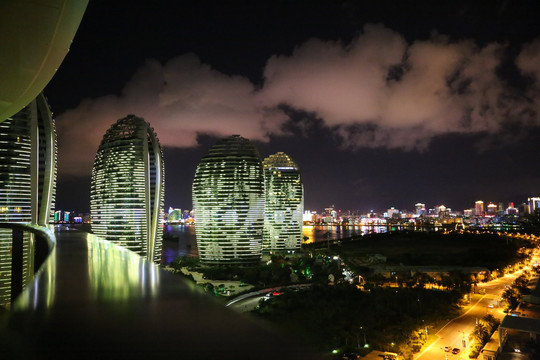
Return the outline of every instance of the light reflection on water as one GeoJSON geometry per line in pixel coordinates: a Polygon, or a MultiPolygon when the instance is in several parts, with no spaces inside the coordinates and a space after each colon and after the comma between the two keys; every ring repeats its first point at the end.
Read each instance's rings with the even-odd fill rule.
{"type": "Polygon", "coordinates": [[[387,232],[387,226],[334,226],[328,225],[326,226],[303,226],[302,232],[303,238],[303,243],[307,244],[315,242],[321,242],[334,239],[341,239],[359,235],[363,235],[371,233],[382,233],[387,232]]]}
{"type": "MultiPolygon", "coordinates": [[[[164,234],[162,258],[162,264],[168,264],[178,257],[183,256],[198,256],[198,251],[196,242],[195,229],[194,225],[166,225],[164,228],[164,234]]],[[[322,242],[328,239],[340,239],[358,235],[373,233],[382,233],[387,232],[387,226],[381,226],[304,226],[302,230],[303,236],[309,238],[302,242],[306,244],[316,242],[322,242]]]]}
{"type": "Polygon", "coordinates": [[[168,264],[178,257],[185,256],[198,256],[198,250],[196,242],[195,229],[194,225],[164,225],[164,235],[162,245],[162,259],[161,263],[165,265],[168,264]]]}

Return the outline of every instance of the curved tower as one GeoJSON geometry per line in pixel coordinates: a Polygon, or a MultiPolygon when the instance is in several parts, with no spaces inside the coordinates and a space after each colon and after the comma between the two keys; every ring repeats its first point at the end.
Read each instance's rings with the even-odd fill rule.
{"type": "Polygon", "coordinates": [[[92,173],[91,188],[91,207],[92,229],[97,236],[119,244],[138,253],[151,261],[159,262],[161,255],[162,228],[161,223],[164,198],[164,171],[161,147],[154,131],[145,120],[131,114],[111,126],[104,136],[97,152],[92,173]]]}
{"type": "MultiPolygon", "coordinates": [[[[0,124],[0,222],[21,223],[30,223],[44,226],[51,222],[54,212],[54,202],[56,178],[56,135],[53,117],[45,97],[41,92],[38,97],[20,111],[0,124]]],[[[12,241],[11,230],[0,229],[0,305],[7,305],[10,301],[11,267],[11,249],[12,241]]],[[[27,233],[23,241],[24,263],[23,274],[26,283],[28,274],[33,274],[33,236],[27,233]]]]}
{"type": "Polygon", "coordinates": [[[202,159],[196,170],[192,188],[197,244],[201,261],[207,264],[239,264],[256,263],[260,260],[262,252],[262,237],[265,200],[263,171],[258,152],[253,144],[248,140],[237,135],[233,135],[220,141],[214,145],[202,159]]]}
{"type": "Polygon", "coordinates": [[[264,223],[263,251],[282,251],[299,249],[301,245],[302,233],[304,199],[303,192],[303,185],[297,164],[288,156],[282,151],[268,157],[263,160],[264,175],[266,191],[266,203],[264,223]]]}

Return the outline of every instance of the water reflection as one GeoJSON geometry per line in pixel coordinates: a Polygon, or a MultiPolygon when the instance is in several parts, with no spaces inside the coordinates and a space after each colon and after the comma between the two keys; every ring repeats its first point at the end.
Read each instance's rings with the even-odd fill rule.
{"type": "Polygon", "coordinates": [[[198,250],[196,242],[195,227],[192,225],[168,225],[164,227],[164,233],[162,247],[162,264],[166,265],[173,261],[175,258],[183,256],[198,256],[198,250]]]}
{"type": "Polygon", "coordinates": [[[304,245],[316,242],[321,242],[334,239],[339,239],[348,238],[354,236],[363,235],[373,233],[384,233],[388,231],[387,226],[364,226],[360,225],[356,226],[337,226],[328,225],[324,226],[303,226],[302,231],[304,245]]]}
{"type": "Polygon", "coordinates": [[[159,284],[159,274],[155,265],[145,260],[133,252],[109,242],[100,240],[92,234],[87,234],[88,258],[88,269],[90,286],[94,299],[120,301],[136,297],[152,297],[156,295],[157,287],[159,284]]]}
{"type": "MultiPolygon", "coordinates": [[[[198,256],[198,251],[196,242],[195,227],[191,225],[166,225],[164,231],[162,257],[162,264],[166,265],[172,262],[175,258],[183,256],[198,256]]],[[[358,235],[363,235],[371,233],[383,233],[388,231],[388,226],[334,226],[328,225],[326,226],[303,226],[302,232],[303,238],[303,244],[307,244],[315,242],[321,242],[334,239],[341,239],[358,235]]]]}
{"type": "Polygon", "coordinates": [[[36,310],[40,307],[47,308],[51,308],[55,301],[56,289],[57,249],[53,249],[40,271],[40,276],[33,279],[25,288],[21,294],[13,304],[13,310],[29,308],[36,310]]]}

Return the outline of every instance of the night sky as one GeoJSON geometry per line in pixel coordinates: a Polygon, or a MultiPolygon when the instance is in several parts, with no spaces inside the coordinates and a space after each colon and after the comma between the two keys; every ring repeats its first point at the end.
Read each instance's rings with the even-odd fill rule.
{"type": "Polygon", "coordinates": [[[118,119],[132,113],[145,118],[154,128],[164,149],[166,180],[165,205],[191,210],[191,184],[198,161],[217,139],[237,133],[254,141],[262,158],[282,150],[297,162],[304,180],[306,209],[319,210],[331,205],[344,210],[412,209],[417,201],[429,207],[442,204],[456,210],[473,207],[475,200],[520,203],[540,194],[540,1],[207,1],[103,1],[91,0],[67,57],[44,92],[56,117],[59,148],[58,209],[88,212],[91,167],[102,135],[118,119]]]}

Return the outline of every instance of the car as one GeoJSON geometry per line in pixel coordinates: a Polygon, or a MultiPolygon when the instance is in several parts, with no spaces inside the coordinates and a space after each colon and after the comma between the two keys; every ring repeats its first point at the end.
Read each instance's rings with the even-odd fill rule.
{"type": "Polygon", "coordinates": [[[494,305],[493,304],[489,304],[488,307],[488,308],[493,309],[494,307],[494,305]]]}
{"type": "Polygon", "coordinates": [[[446,346],[444,349],[445,352],[450,352],[452,349],[452,347],[450,346],[446,346]]]}
{"type": "Polygon", "coordinates": [[[459,348],[455,348],[452,350],[452,354],[457,354],[461,351],[460,350],[459,348]]]}
{"type": "Polygon", "coordinates": [[[274,290],[270,292],[268,292],[265,296],[265,300],[266,300],[272,297],[281,295],[282,294],[284,293],[280,290],[274,290]]]}

